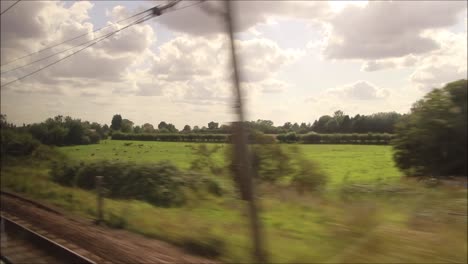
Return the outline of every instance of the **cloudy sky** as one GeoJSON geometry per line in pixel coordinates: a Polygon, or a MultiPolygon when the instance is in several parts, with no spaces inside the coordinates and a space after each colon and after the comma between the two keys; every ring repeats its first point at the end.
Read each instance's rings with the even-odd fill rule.
{"type": "MultiPolygon", "coordinates": [[[[414,101],[420,98],[432,88],[457,79],[467,78],[467,1],[397,1],[391,2],[287,1],[235,2],[237,22],[236,42],[242,75],[242,85],[246,95],[247,116],[249,120],[268,119],[279,125],[287,121],[298,122],[312,122],[320,116],[340,109],[351,115],[388,111],[407,112],[414,101]]],[[[191,1],[184,1],[174,8],[189,7],[167,13],[132,27],[30,77],[1,88],[1,112],[7,115],[9,120],[17,124],[38,122],[59,114],[109,124],[113,114],[119,113],[138,124],[149,122],[156,125],[162,120],[173,122],[179,129],[184,125],[205,125],[210,121],[228,122],[236,119],[233,115],[228,46],[223,19],[220,15],[223,6],[221,2],[205,2],[201,4],[191,1]]],[[[1,16],[1,64],[73,37],[90,32],[79,39],[3,66],[1,80],[3,85],[69,54],[78,48],[13,71],[8,71],[125,26],[132,21],[116,22],[155,5],[156,1],[22,1],[1,16]],[[91,33],[102,26],[109,26],[99,32],[91,33]]],[[[5,10],[14,1],[1,1],[1,11],[5,10]]]]}

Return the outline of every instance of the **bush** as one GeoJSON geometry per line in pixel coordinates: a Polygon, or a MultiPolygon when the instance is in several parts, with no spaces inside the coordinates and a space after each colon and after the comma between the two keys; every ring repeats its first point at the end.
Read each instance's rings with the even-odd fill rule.
{"type": "Polygon", "coordinates": [[[159,141],[182,142],[230,142],[230,135],[222,134],[195,134],[189,133],[185,134],[163,133],[150,133],[152,134],[146,133],[139,134],[125,133],[115,132],[111,135],[113,140],[130,140],[153,141],[159,141]]]}
{"type": "Polygon", "coordinates": [[[31,134],[27,133],[22,133],[16,132],[12,130],[3,130],[2,128],[1,135],[1,156],[7,155],[16,156],[26,156],[31,154],[35,149],[39,147],[40,143],[38,140],[34,139],[31,134]]]}
{"type": "Polygon", "coordinates": [[[103,176],[103,183],[106,190],[106,195],[114,198],[133,199],[144,200],[154,205],[163,207],[178,206],[185,203],[186,199],[184,190],[189,189],[194,191],[205,190],[216,195],[222,194],[222,190],[217,182],[200,175],[189,174],[185,174],[168,162],[162,162],[155,164],[146,164],[142,165],[131,163],[122,163],[103,161],[79,165],[68,162],[54,163],[50,173],[53,180],[58,183],[63,185],[70,186],[74,185],[80,188],[87,189],[95,189],[95,176],[103,176]]]}
{"type": "Polygon", "coordinates": [[[393,142],[394,150],[394,159],[398,167],[408,175],[415,176],[434,176],[438,177],[453,176],[467,176],[467,150],[466,146],[467,142],[467,80],[461,80],[459,81],[450,83],[441,89],[436,89],[429,93],[421,100],[414,104],[410,114],[404,117],[396,126],[396,138],[393,142]]]}
{"type": "Polygon", "coordinates": [[[52,165],[50,172],[50,175],[53,181],[65,186],[73,186],[75,181],[75,177],[77,174],[79,167],[79,165],[62,162],[53,162],[52,165]]]}
{"type": "Polygon", "coordinates": [[[308,144],[389,144],[394,137],[394,135],[385,133],[379,134],[375,133],[359,134],[318,134],[313,132],[300,136],[300,142],[308,144]]]}
{"type": "Polygon", "coordinates": [[[292,179],[292,185],[296,188],[299,193],[302,193],[306,191],[315,191],[319,189],[324,186],[327,182],[327,176],[319,167],[315,162],[308,160],[301,159],[299,162],[299,169],[294,175],[292,179]]]}

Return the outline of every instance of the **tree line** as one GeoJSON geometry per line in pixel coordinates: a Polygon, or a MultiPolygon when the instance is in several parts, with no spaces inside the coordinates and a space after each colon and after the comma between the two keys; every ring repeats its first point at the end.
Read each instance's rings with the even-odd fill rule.
{"type": "Polygon", "coordinates": [[[6,115],[0,114],[1,144],[1,153],[7,155],[19,156],[31,154],[40,144],[59,146],[93,144],[97,143],[102,139],[106,138],[110,128],[106,125],[102,126],[98,123],[94,122],[84,121],[70,117],[64,117],[60,115],[53,118],[49,118],[42,122],[20,126],[17,126],[7,121],[6,115]]]}
{"type": "MultiPolygon", "coordinates": [[[[245,121],[246,127],[251,131],[258,131],[267,134],[284,134],[292,132],[299,134],[305,134],[310,132],[323,133],[340,133],[344,134],[353,133],[393,133],[395,124],[405,115],[394,112],[385,112],[368,115],[362,115],[358,114],[353,117],[346,115],[340,109],[331,116],[327,115],[322,116],[312,124],[303,122],[301,124],[288,122],[280,126],[274,126],[273,121],[269,120],[245,121]]],[[[178,130],[173,124],[161,121],[156,128],[151,124],[147,122],[140,126],[135,126],[131,120],[123,119],[119,113],[113,116],[110,127],[112,131],[119,131],[125,133],[130,133],[139,134],[144,133],[148,134],[155,133],[186,133],[229,134],[233,131],[230,124],[222,124],[212,121],[205,126],[200,127],[196,126],[185,125],[182,130],[178,130]]]]}
{"type": "MultiPolygon", "coordinates": [[[[398,167],[408,175],[427,176],[467,175],[467,169],[467,88],[467,79],[451,82],[441,88],[435,89],[414,104],[409,114],[402,115],[393,112],[368,115],[357,115],[352,118],[340,111],[336,111],[333,116],[322,116],[312,124],[300,124],[287,122],[283,126],[275,127],[272,121],[266,120],[249,121],[245,124],[250,130],[250,142],[255,142],[255,132],[267,134],[279,134],[275,137],[280,141],[288,143],[299,142],[305,143],[356,144],[392,144],[394,149],[394,159],[398,167]]],[[[43,122],[18,127],[8,122],[5,115],[0,114],[1,146],[1,155],[30,155],[40,144],[61,146],[98,143],[102,139],[112,134],[113,139],[117,139],[220,142],[230,142],[230,126],[210,121],[207,127],[191,127],[187,125],[179,132],[172,123],[160,122],[156,130],[149,122],[141,126],[133,126],[133,122],[118,115],[112,117],[111,126],[60,116],[49,118],[43,122]]],[[[263,137],[270,143],[275,140],[273,136],[263,137]]]]}

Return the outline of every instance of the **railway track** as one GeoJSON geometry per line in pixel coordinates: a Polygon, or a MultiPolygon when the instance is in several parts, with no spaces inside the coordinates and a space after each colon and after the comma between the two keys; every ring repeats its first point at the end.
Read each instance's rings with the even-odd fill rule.
{"type": "Polygon", "coordinates": [[[99,263],[107,264],[114,263],[219,263],[214,260],[192,255],[179,248],[159,240],[150,239],[140,235],[121,230],[110,229],[105,226],[96,225],[93,219],[85,218],[72,214],[54,206],[34,200],[19,194],[8,191],[0,190],[1,195],[0,204],[0,212],[2,216],[50,240],[66,249],[65,255],[55,254],[54,251],[65,251],[61,249],[51,249],[43,246],[50,243],[46,242],[34,242],[34,239],[29,239],[15,232],[15,227],[11,228],[9,222],[2,220],[2,224],[1,245],[0,255],[4,257],[0,264],[7,263],[99,263]],[[70,260],[69,252],[74,252],[88,260],[70,260]]]}
{"type": "Polygon", "coordinates": [[[54,241],[32,230],[19,220],[12,217],[8,217],[2,212],[1,219],[1,258],[3,262],[16,264],[17,263],[73,263],[94,264],[95,262],[85,257],[71,249],[64,242],[66,241],[54,241]]]}

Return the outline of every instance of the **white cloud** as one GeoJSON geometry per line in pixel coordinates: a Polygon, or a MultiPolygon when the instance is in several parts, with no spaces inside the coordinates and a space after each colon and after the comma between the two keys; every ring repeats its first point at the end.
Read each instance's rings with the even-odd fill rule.
{"type": "MultiPolygon", "coordinates": [[[[319,19],[329,15],[331,11],[330,7],[327,2],[321,1],[233,1],[233,8],[236,13],[236,28],[239,32],[251,29],[257,25],[271,23],[277,18],[290,17],[311,20],[319,19]]],[[[225,32],[224,18],[220,16],[220,12],[224,12],[224,1],[206,1],[204,3],[159,17],[158,23],[166,25],[169,29],[199,36],[204,35],[216,34],[225,32]]]]}
{"type": "Polygon", "coordinates": [[[390,93],[387,89],[379,88],[372,84],[366,81],[359,81],[353,84],[345,85],[340,87],[328,89],[326,92],[330,95],[335,96],[342,99],[355,100],[373,100],[384,99],[388,97],[390,93]]]}
{"type": "Polygon", "coordinates": [[[333,59],[363,59],[372,60],[395,57],[400,57],[410,54],[422,54],[439,48],[436,42],[428,36],[423,35],[423,30],[448,27],[457,23],[457,16],[461,11],[466,10],[466,1],[432,1],[428,2],[410,1],[371,1],[364,7],[349,6],[329,21],[333,27],[323,54],[328,58],[333,59]]]}
{"type": "Polygon", "coordinates": [[[434,88],[438,88],[449,82],[464,78],[467,79],[467,38],[466,27],[464,32],[458,33],[454,33],[444,30],[432,31],[427,33],[437,41],[442,48],[430,53],[420,59],[416,65],[415,71],[410,76],[411,83],[416,87],[423,91],[428,91],[434,88]]]}
{"type": "MultiPolygon", "coordinates": [[[[155,34],[149,25],[140,24],[131,27],[81,52],[26,79],[6,87],[11,90],[35,92],[50,91],[70,92],[92,86],[102,87],[103,83],[116,82],[121,83],[126,75],[126,71],[137,63],[142,61],[145,54],[152,52],[148,49],[156,40],[155,34]]],[[[93,5],[86,1],[74,3],[68,9],[62,2],[39,2],[35,1],[20,4],[12,10],[29,14],[15,17],[14,13],[2,18],[1,46],[2,64],[14,58],[62,41],[74,36],[93,31],[93,25],[87,21],[89,17],[88,13],[93,5]],[[33,30],[23,30],[28,27],[33,30]]],[[[7,73],[2,74],[2,84],[6,83],[43,67],[84,47],[84,45],[67,52],[21,69],[7,73]]],[[[103,36],[104,32],[98,32],[69,43],[56,47],[25,60],[21,60],[6,67],[2,67],[2,71],[14,68],[29,62],[72,47],[76,44],[83,43],[95,36],[103,36]]],[[[110,23],[105,32],[119,29],[123,26],[110,23]]],[[[113,9],[113,13],[126,11],[118,6],[113,9]]]]}

